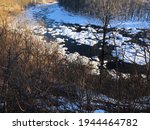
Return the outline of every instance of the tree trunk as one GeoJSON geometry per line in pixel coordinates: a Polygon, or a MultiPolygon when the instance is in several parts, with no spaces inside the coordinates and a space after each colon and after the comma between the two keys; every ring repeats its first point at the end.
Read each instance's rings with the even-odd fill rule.
{"type": "Polygon", "coordinates": [[[108,25],[108,18],[106,15],[103,27],[103,36],[102,47],[102,51],[99,57],[101,63],[100,66],[100,87],[102,84],[103,70],[104,63],[105,53],[105,48],[106,40],[106,36],[108,25]]]}

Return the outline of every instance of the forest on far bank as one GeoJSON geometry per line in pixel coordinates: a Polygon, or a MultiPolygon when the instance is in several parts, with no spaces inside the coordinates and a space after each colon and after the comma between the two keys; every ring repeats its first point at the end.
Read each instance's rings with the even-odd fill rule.
{"type": "Polygon", "coordinates": [[[106,14],[114,19],[115,18],[121,20],[150,20],[150,1],[146,0],[58,0],[60,5],[64,7],[66,9],[73,12],[80,13],[85,15],[89,15],[93,17],[99,18],[106,14]]]}

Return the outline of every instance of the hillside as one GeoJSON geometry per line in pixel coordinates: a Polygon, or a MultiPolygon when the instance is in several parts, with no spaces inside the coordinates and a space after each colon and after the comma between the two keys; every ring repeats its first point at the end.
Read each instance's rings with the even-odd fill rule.
{"type": "Polygon", "coordinates": [[[70,9],[77,1],[79,7],[81,8],[82,4],[80,0],[60,0],[66,3],[65,5],[58,2],[48,3],[52,1],[37,1],[36,3],[47,3],[45,4],[41,4],[25,7],[31,3],[27,1],[21,1],[19,2],[3,0],[3,9],[5,18],[1,17],[0,19],[4,25],[0,27],[0,112],[104,112],[150,112],[150,25],[148,15],[149,11],[145,10],[144,6],[133,6],[133,4],[130,4],[131,0],[111,0],[118,2],[115,4],[108,0],[81,0],[89,3],[86,7],[90,8],[86,14],[87,9],[82,11],[77,8],[74,11],[74,8],[70,9]],[[91,15],[90,10],[96,11],[96,9],[103,11],[103,13],[96,16],[97,17],[91,15]],[[117,6],[117,8],[127,9],[127,12],[114,9],[119,2],[125,2],[124,6],[117,6]],[[98,1],[103,1],[104,3],[94,5],[95,9],[91,8],[91,4],[98,1]],[[8,18],[7,13],[15,19],[10,20],[7,23],[8,18]],[[104,5],[109,8],[96,8],[104,5]],[[116,10],[120,14],[115,15],[116,10]],[[144,16],[140,17],[141,14],[147,14],[144,16]],[[125,15],[125,19],[121,17],[125,15]],[[135,9],[135,7],[141,7],[135,9]],[[112,6],[109,5],[111,2],[112,6]]]}

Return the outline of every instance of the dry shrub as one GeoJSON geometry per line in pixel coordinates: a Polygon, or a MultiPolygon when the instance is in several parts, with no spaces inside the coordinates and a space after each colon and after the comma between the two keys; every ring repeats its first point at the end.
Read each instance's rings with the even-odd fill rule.
{"type": "Polygon", "coordinates": [[[71,99],[74,92],[71,90],[76,90],[76,86],[79,86],[84,89],[87,89],[86,82],[89,77],[89,68],[80,64],[74,63],[69,63],[58,51],[58,47],[56,43],[50,42],[50,48],[45,47],[45,42],[39,41],[37,37],[33,36],[27,31],[21,32],[17,30],[11,30],[6,23],[3,24],[5,25],[0,28],[0,82],[1,80],[0,87],[0,94],[4,101],[4,112],[28,112],[37,111],[37,99],[41,100],[46,97],[50,95],[48,90],[52,90],[51,95],[55,95],[56,89],[52,88],[57,85],[57,91],[59,96],[62,95],[62,96],[69,95],[70,99],[71,99]],[[66,86],[62,92],[61,90],[61,86],[66,86]],[[74,85],[74,88],[69,87],[74,85]]]}
{"type": "Polygon", "coordinates": [[[0,28],[0,97],[1,101],[4,101],[4,112],[53,112],[46,109],[46,108],[57,104],[51,101],[51,97],[67,97],[70,101],[79,103],[81,111],[84,109],[89,112],[93,110],[92,101],[95,95],[99,96],[100,92],[101,93],[105,94],[117,100],[118,100],[118,104],[112,104],[111,102],[107,102],[105,107],[102,108],[111,112],[137,112],[136,105],[133,104],[136,99],[141,97],[148,96],[150,92],[149,86],[147,84],[147,80],[142,78],[141,75],[131,74],[126,80],[122,76],[120,72],[116,74],[120,77],[115,79],[108,74],[107,70],[104,70],[102,78],[102,84],[100,85],[99,75],[91,75],[89,72],[93,69],[89,66],[81,65],[80,58],[76,61],[72,62],[68,62],[58,51],[58,47],[56,43],[52,42],[48,43],[50,47],[45,47],[45,43],[41,41],[37,40],[38,38],[32,36],[29,31],[19,32],[16,30],[11,30],[7,28],[7,24],[2,27],[4,28],[0,28]],[[39,102],[43,102],[40,105],[44,102],[46,106],[39,107],[39,102]],[[124,102],[125,106],[119,104],[119,102],[124,102]]]}

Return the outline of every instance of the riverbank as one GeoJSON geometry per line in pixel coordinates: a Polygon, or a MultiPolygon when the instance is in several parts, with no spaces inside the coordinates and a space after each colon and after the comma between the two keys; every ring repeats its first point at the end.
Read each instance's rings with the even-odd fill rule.
{"type": "Polygon", "coordinates": [[[0,31],[0,62],[0,86],[2,86],[0,90],[0,108],[0,112],[99,112],[149,112],[150,108],[149,97],[150,93],[149,84],[149,70],[147,61],[149,60],[149,37],[145,34],[149,32],[149,29],[145,29],[142,24],[141,28],[133,27],[123,28],[119,27],[113,28],[108,28],[106,36],[106,50],[103,73],[99,72],[100,60],[97,56],[101,53],[101,43],[103,34],[101,26],[92,24],[87,17],[86,17],[66,11],[57,4],[59,3],[55,3],[51,4],[43,4],[28,8],[17,15],[16,19],[11,22],[13,29],[3,27],[0,31]],[[143,64],[147,64],[146,74],[138,70],[145,70],[142,66],[143,64]],[[128,72],[130,68],[132,72],[128,72]],[[148,60],[145,60],[147,55],[148,60]],[[24,20],[30,20],[27,22],[24,20]]]}

